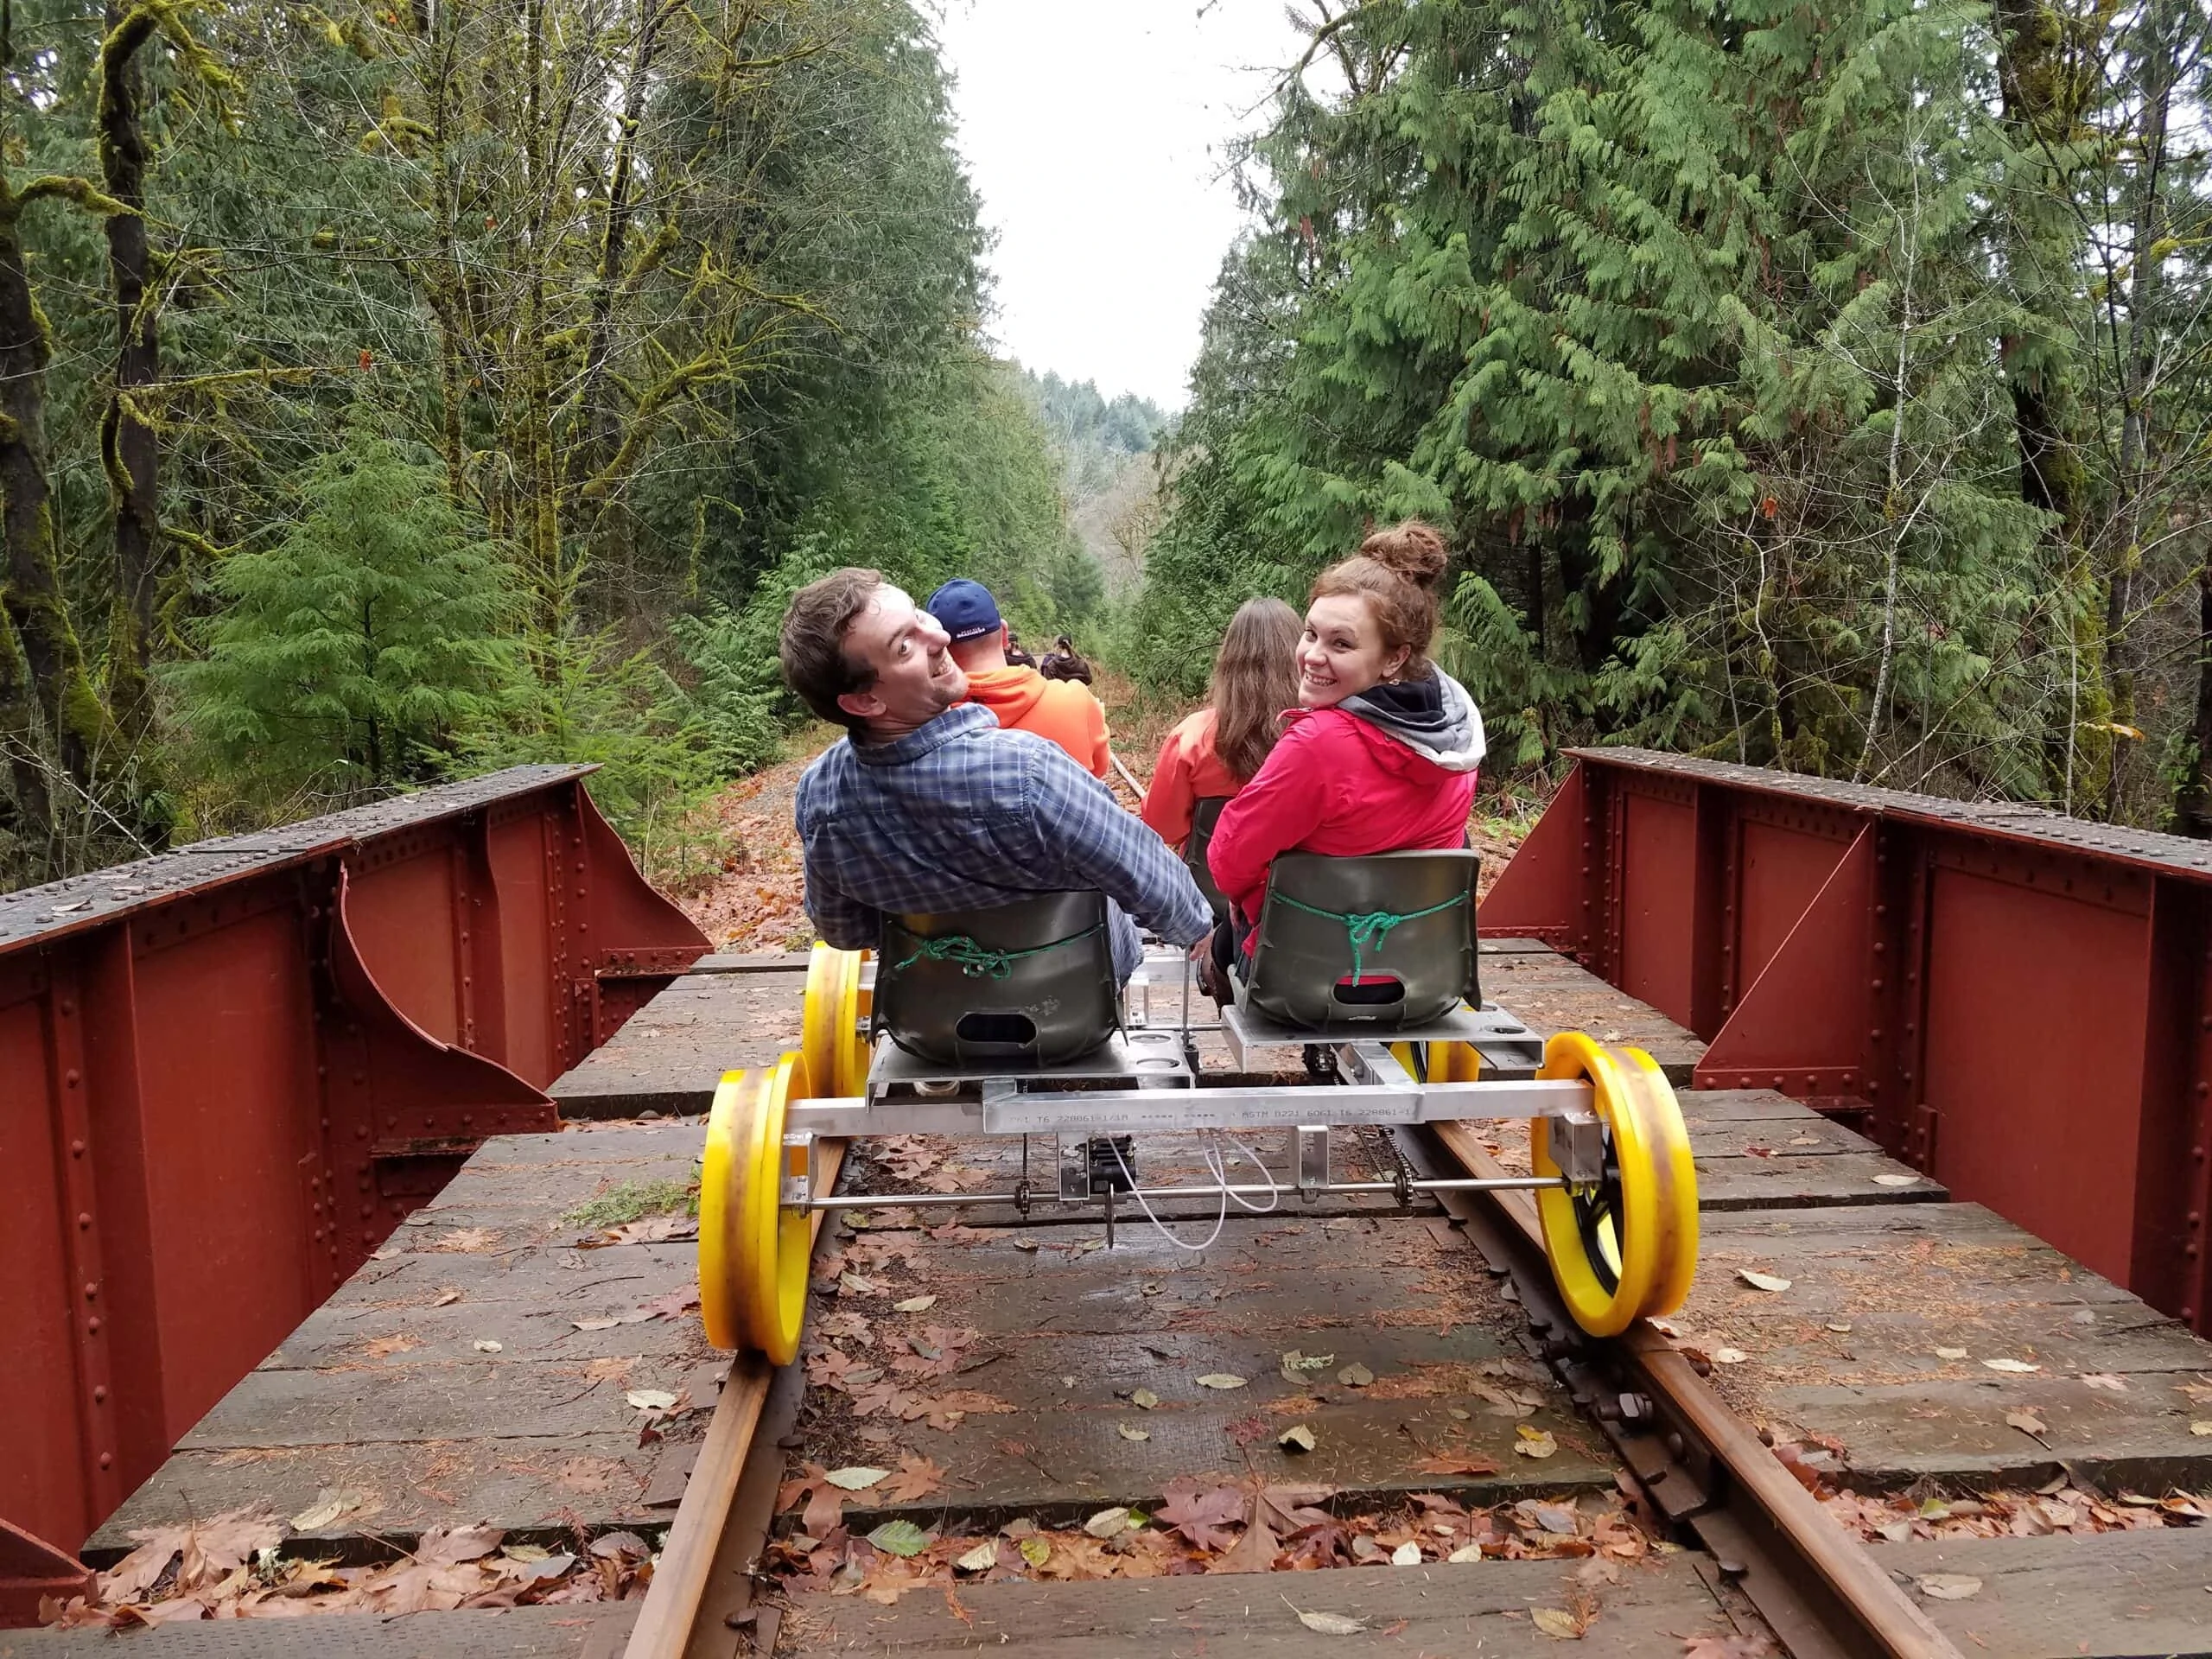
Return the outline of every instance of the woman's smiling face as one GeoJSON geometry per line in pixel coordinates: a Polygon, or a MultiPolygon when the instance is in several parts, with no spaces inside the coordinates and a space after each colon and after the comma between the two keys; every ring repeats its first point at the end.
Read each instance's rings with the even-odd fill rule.
{"type": "Polygon", "coordinates": [[[1359,595],[1331,594],[1313,601],[1297,650],[1300,706],[1311,709],[1327,709],[1371,688],[1400,671],[1411,653],[1404,647],[1387,649],[1370,604],[1359,595]]]}

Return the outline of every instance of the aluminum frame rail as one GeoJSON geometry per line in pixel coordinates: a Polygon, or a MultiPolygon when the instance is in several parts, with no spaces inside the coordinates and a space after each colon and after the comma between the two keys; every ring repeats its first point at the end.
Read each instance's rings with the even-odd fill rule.
{"type": "Polygon", "coordinates": [[[589,766],[523,766],[265,832],[228,837],[0,899],[0,1320],[10,1362],[0,1370],[0,1517],[68,1553],[162,1463],[178,1438],[356,1269],[408,1214],[437,1192],[486,1135],[558,1127],[544,1089],[709,948],[696,927],[645,882],[583,787],[589,766]]]}

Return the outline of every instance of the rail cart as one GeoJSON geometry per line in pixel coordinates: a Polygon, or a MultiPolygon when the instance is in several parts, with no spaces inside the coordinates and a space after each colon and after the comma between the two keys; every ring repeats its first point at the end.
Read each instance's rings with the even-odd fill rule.
{"type": "Polygon", "coordinates": [[[806,1300],[813,1212],[877,1205],[1051,1205],[1100,1211],[1111,1235],[1118,1207],[1198,1199],[1217,1201],[1216,1237],[1232,1203],[1249,1211],[1330,1195],[1520,1188],[1535,1193],[1551,1272],[1577,1324],[1600,1337],[1681,1306],[1695,1272],[1698,1234],[1695,1172],[1673,1088],[1647,1052],[1567,1031],[1543,1041],[1479,993],[1474,852],[1414,851],[1354,858],[1287,854],[1275,860],[1260,920],[1217,1027],[1191,1019],[1191,963],[1179,953],[1152,953],[1126,989],[1116,983],[1106,900],[1096,893],[1048,893],[983,911],[891,918],[875,957],[816,945],[805,983],[801,1046],[768,1066],[726,1074],[712,1106],[701,1191],[700,1268],[702,1313],[710,1341],[788,1363],[797,1352],[806,1300]],[[890,1195],[817,1191],[817,1149],[827,1139],[911,1134],[1021,1137],[1021,1179],[1006,1192],[890,1195]],[[1416,1179],[1402,1161],[1391,1179],[1338,1180],[1331,1160],[1335,1129],[1467,1118],[1526,1120],[1531,1173],[1499,1179],[1416,1179]],[[1135,1137],[1165,1133],[1199,1135],[1210,1182],[1143,1185],[1135,1137]],[[1305,1070],[1311,1082],[1292,1086],[1205,1086],[1197,1038],[1216,1028],[1241,1074],[1305,1070]],[[1290,1131],[1292,1175],[1282,1181],[1236,1136],[1249,1130],[1290,1131]],[[1484,1061],[1533,1077],[1484,1081],[1484,1061]],[[1050,1147],[1051,1166],[1033,1179],[1033,1148],[1050,1147]],[[1231,1179],[1238,1160],[1260,1170],[1258,1180],[1231,1179]]]}

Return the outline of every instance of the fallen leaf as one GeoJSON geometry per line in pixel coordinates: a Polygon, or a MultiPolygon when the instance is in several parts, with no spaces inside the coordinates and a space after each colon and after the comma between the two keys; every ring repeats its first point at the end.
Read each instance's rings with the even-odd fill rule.
{"type": "Polygon", "coordinates": [[[1051,1546],[1045,1538],[1034,1535],[1020,1539],[1017,1543],[1017,1550],[1033,1568],[1041,1568],[1046,1565],[1051,1555],[1051,1546]]]}
{"type": "Polygon", "coordinates": [[[1337,1374],[1337,1381],[1344,1386],[1355,1388],[1363,1387],[1372,1383],[1375,1379],[1374,1373],[1363,1363],[1356,1363],[1339,1370],[1337,1374]]]}
{"type": "Polygon", "coordinates": [[[2080,1380],[2089,1389],[2118,1393],[2127,1392],[2127,1384],[2121,1376],[2113,1374],[2084,1374],[2080,1380]]]}
{"type": "Polygon", "coordinates": [[[1298,1424],[1286,1430],[1278,1438],[1278,1444],[1287,1451],[1296,1452],[1309,1452],[1314,1450],[1317,1442],[1313,1431],[1306,1424],[1298,1424]]]}
{"type": "Polygon", "coordinates": [[[503,1344],[494,1339],[477,1339],[473,1344],[473,1347],[475,1351],[489,1354],[495,1354],[503,1351],[503,1344]]]}
{"type": "Polygon", "coordinates": [[[957,1570],[971,1573],[982,1573],[997,1565],[997,1543],[995,1540],[987,1540],[956,1560],[954,1565],[957,1570]]]}
{"type": "Polygon", "coordinates": [[[874,1294],[880,1292],[880,1287],[873,1281],[857,1274],[848,1272],[842,1274],[837,1282],[837,1287],[841,1294],[874,1294]]]}
{"type": "Polygon", "coordinates": [[[595,1332],[611,1329],[629,1321],[621,1316],[601,1316],[572,1320],[572,1326],[579,1332],[595,1332]]]}
{"type": "Polygon", "coordinates": [[[1424,1457],[1413,1465],[1418,1471],[1435,1474],[1461,1476],[1486,1476],[1499,1472],[1499,1466],[1493,1461],[1470,1455],[1451,1454],[1439,1454],[1424,1457]]]}
{"type": "Polygon", "coordinates": [[[1914,1174],[1885,1173],[1875,1175],[1872,1179],[1876,1184],[1890,1187],[1899,1187],[1917,1184],[1922,1178],[1914,1174]]]}
{"type": "Polygon", "coordinates": [[[829,1471],[824,1478],[830,1484],[843,1491],[855,1491],[865,1490],[884,1480],[889,1473],[888,1470],[863,1466],[851,1466],[829,1471]]]}
{"type": "Polygon", "coordinates": [[[1516,1425],[1517,1438],[1514,1449],[1516,1454],[1534,1459],[1547,1459],[1555,1454],[1558,1450],[1556,1440],[1549,1432],[1536,1429],[1527,1424],[1516,1425]]]}
{"type": "Polygon", "coordinates": [[[1479,1561],[1484,1559],[1481,1544],[1471,1543],[1454,1548],[1446,1557],[1447,1561],[1453,1564],[1464,1564],[1479,1561]]]}
{"type": "Polygon", "coordinates": [[[1302,1624],[1306,1628],[1319,1634],[1338,1637],[1344,1637],[1363,1633],[1367,1628],[1361,1621],[1332,1612],[1300,1611],[1293,1606],[1293,1610],[1302,1624]]]}
{"type": "Polygon", "coordinates": [[[1832,1321],[1827,1323],[1825,1327],[1829,1332],[1842,1334],[1851,1333],[1853,1327],[1849,1321],[1832,1321]]]}
{"type": "Polygon", "coordinates": [[[1547,1608],[1531,1609],[1531,1621],[1538,1630],[1553,1638],[1565,1640],[1580,1640],[1587,1627],[1585,1622],[1567,1611],[1547,1608]]]}
{"type": "Polygon", "coordinates": [[[445,1288],[435,1297],[431,1304],[432,1307],[440,1307],[450,1305],[461,1300],[461,1292],[454,1288],[445,1288]]]}
{"type": "Polygon", "coordinates": [[[1224,1373],[1212,1373],[1198,1376],[1196,1381],[1200,1386],[1222,1390],[1239,1389],[1247,1385],[1248,1379],[1236,1375],[1224,1373]]]}
{"type": "Polygon", "coordinates": [[[1197,1548],[1218,1552],[1232,1541],[1224,1528],[1242,1522],[1245,1508],[1243,1493],[1230,1487],[1201,1489],[1187,1480],[1172,1484],[1154,1518],[1166,1529],[1179,1533],[1197,1548]]]}
{"type": "Polygon", "coordinates": [[[1150,1432],[1123,1422],[1116,1422],[1116,1431],[1120,1437],[1127,1440],[1136,1442],[1147,1441],[1150,1438],[1150,1432]]]}
{"type": "Polygon", "coordinates": [[[1409,1541],[1402,1544],[1393,1550],[1389,1557],[1390,1564],[1395,1567],[1419,1566],[1421,1562],[1422,1557],[1419,1544],[1409,1541]]]}
{"type": "Polygon", "coordinates": [[[1084,1523],[1084,1531],[1092,1537],[1103,1540],[1112,1538],[1129,1528],[1131,1523],[1131,1511],[1125,1506],[1117,1506],[1093,1514],[1084,1523]]]}
{"type": "Polygon", "coordinates": [[[933,1294],[924,1294],[893,1303],[894,1310],[904,1313],[918,1313],[926,1311],[936,1304],[938,1298],[933,1294]]]}
{"type": "Polygon", "coordinates": [[[2212,1436],[2212,1420],[2192,1421],[2189,1427],[2191,1433],[2197,1436],[2212,1436]]]}
{"type": "Polygon", "coordinates": [[[2033,1410],[2022,1409],[2005,1413],[2005,1420],[2008,1424],[2032,1436],[2041,1436],[2048,1432],[2046,1424],[2033,1410]]]}
{"type": "Polygon", "coordinates": [[[1916,1580],[1916,1586],[1924,1595],[1941,1600],[1961,1600],[1977,1595],[1984,1586],[1980,1578],[1966,1575],[1937,1573],[1919,1576],[1916,1580]]]}
{"type": "Polygon", "coordinates": [[[677,1395],[665,1389],[639,1389],[627,1391],[626,1398],[633,1408],[642,1410],[665,1410],[676,1405],[677,1395]]]}
{"type": "Polygon", "coordinates": [[[920,1528],[904,1519],[897,1519],[883,1523],[867,1535],[867,1541],[879,1549],[904,1559],[916,1555],[927,1547],[929,1539],[920,1528]]]}
{"type": "Polygon", "coordinates": [[[1752,1287],[1770,1293],[1778,1293],[1789,1290],[1793,1281],[1788,1279],[1745,1268],[1738,1268],[1738,1277],[1752,1287]]]}
{"type": "Polygon", "coordinates": [[[1938,1357],[1951,1361],[1961,1360],[1967,1357],[1968,1351],[1963,1348],[1944,1347],[1938,1346],[1934,1351],[1938,1357]]]}
{"type": "Polygon", "coordinates": [[[1151,1410],[1160,1404],[1159,1396],[1147,1388],[1138,1388],[1130,1396],[1132,1404],[1141,1409],[1151,1410]]]}
{"type": "Polygon", "coordinates": [[[899,1470],[892,1475],[881,1494],[893,1503],[915,1503],[943,1491],[945,1470],[930,1459],[909,1456],[901,1459],[899,1470]]]}
{"type": "Polygon", "coordinates": [[[2008,1374],[2025,1374],[2041,1371],[2041,1365],[2007,1357],[2001,1357],[1981,1362],[1986,1368],[2008,1374]]]}
{"type": "Polygon", "coordinates": [[[1285,1380],[1297,1386],[1304,1387],[1311,1380],[1306,1374],[1325,1370],[1334,1363],[1334,1355],[1306,1356],[1295,1349],[1281,1354],[1280,1370],[1285,1380]]]}
{"type": "Polygon", "coordinates": [[[340,1518],[364,1507],[369,1501],[369,1495],[360,1491],[337,1488],[324,1488],[318,1494],[316,1503],[306,1510],[291,1517],[289,1524],[295,1532],[305,1533],[319,1531],[329,1526],[340,1518]]]}

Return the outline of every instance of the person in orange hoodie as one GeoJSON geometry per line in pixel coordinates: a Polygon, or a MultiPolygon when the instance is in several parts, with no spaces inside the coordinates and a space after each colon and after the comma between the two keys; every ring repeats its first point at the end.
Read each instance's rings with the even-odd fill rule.
{"type": "Polygon", "coordinates": [[[1295,656],[1303,624],[1296,611],[1278,598],[1256,598],[1245,601],[1230,620],[1215,663],[1207,705],[1186,717],[1170,732],[1160,752],[1140,815],[1177,852],[1185,852],[1198,800],[1235,796],[1258,771],[1279,737],[1283,713],[1298,706],[1300,679],[1295,656]]]}
{"type": "Polygon", "coordinates": [[[1007,631],[990,590],[970,579],[954,579],[931,594],[925,607],[950,636],[950,653],[968,677],[968,699],[991,710],[1002,728],[1025,730],[1053,742],[1098,778],[1108,779],[1112,770],[1104,709],[1086,686],[1073,681],[1047,681],[1036,668],[1010,665],[1006,654],[1007,631]]]}

